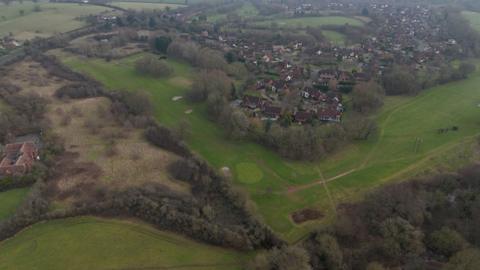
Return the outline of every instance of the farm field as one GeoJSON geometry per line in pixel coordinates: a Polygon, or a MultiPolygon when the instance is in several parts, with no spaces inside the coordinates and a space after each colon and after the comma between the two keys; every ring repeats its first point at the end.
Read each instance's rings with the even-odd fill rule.
{"type": "Polygon", "coordinates": [[[462,14],[470,23],[473,28],[478,31],[480,31],[480,13],[476,12],[468,11],[463,11],[462,14]]]}
{"type": "Polygon", "coordinates": [[[264,220],[278,233],[291,242],[297,240],[308,231],[325,223],[335,216],[334,206],[340,203],[359,199],[364,192],[387,182],[424,171],[429,168],[446,165],[455,166],[465,163],[474,156],[470,147],[480,132],[480,92],[478,88],[480,84],[480,72],[476,72],[469,79],[429,89],[414,97],[396,97],[388,98],[384,107],[378,115],[379,135],[364,142],[356,143],[323,161],[313,163],[305,162],[291,162],[282,159],[273,152],[255,143],[246,141],[234,142],[227,140],[219,127],[207,120],[204,106],[196,104],[192,105],[183,100],[173,101],[173,96],[182,96],[188,88],[188,83],[192,70],[187,65],[169,60],[176,72],[172,78],[159,80],[137,75],[132,66],[137,56],[108,63],[97,59],[84,59],[63,55],[62,60],[74,69],[90,74],[110,88],[132,90],[143,89],[149,91],[156,106],[156,116],[159,121],[170,127],[175,127],[181,119],[186,119],[191,125],[191,135],[187,140],[188,145],[217,168],[227,167],[231,169],[237,184],[247,190],[264,220]],[[298,225],[294,224],[290,217],[291,213],[304,208],[315,208],[326,214],[327,218],[298,225]],[[441,128],[449,128],[458,127],[458,131],[451,131],[440,134],[437,130],[441,128]],[[194,110],[189,114],[185,114],[189,110],[194,110]]]}
{"type": "Polygon", "coordinates": [[[98,6],[41,2],[37,3],[25,2],[21,4],[18,2],[14,2],[7,6],[0,4],[0,36],[5,36],[11,32],[18,40],[27,40],[36,37],[47,37],[57,33],[65,32],[85,26],[84,22],[76,19],[77,17],[100,13],[110,9],[98,6]],[[40,11],[34,11],[37,6],[40,11]]]}
{"type": "Polygon", "coordinates": [[[211,269],[215,270],[240,269],[243,262],[248,256],[232,251],[198,243],[170,233],[159,231],[150,226],[132,222],[88,217],[78,217],[36,224],[0,244],[0,269],[36,269],[40,270],[71,269],[174,269],[211,269]]]}
{"type": "Polygon", "coordinates": [[[0,220],[4,219],[8,217],[14,213],[16,209],[27,195],[30,189],[28,188],[21,188],[17,189],[14,189],[2,192],[0,192],[0,220]]]}
{"type": "Polygon", "coordinates": [[[292,18],[287,18],[270,20],[259,22],[258,25],[265,26],[270,26],[275,23],[281,28],[305,28],[308,26],[312,27],[316,27],[328,25],[343,25],[348,24],[354,26],[363,26],[364,22],[358,19],[354,18],[345,17],[339,16],[322,16],[320,17],[314,17],[292,18]]]}
{"type": "Polygon", "coordinates": [[[167,8],[173,9],[178,8],[183,6],[185,5],[173,4],[157,3],[137,2],[113,2],[112,5],[126,9],[131,9],[140,11],[143,10],[163,10],[167,8]]]}

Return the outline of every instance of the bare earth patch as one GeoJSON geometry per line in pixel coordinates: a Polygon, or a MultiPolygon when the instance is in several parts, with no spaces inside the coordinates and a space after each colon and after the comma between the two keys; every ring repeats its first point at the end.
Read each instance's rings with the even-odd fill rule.
{"type": "Polygon", "coordinates": [[[174,96],[172,99],[172,101],[177,101],[182,99],[184,97],[180,96],[174,96]]]}
{"type": "Polygon", "coordinates": [[[307,208],[308,209],[302,209],[292,213],[291,217],[296,224],[300,224],[308,221],[320,219],[324,217],[324,215],[321,211],[307,208]]]}
{"type": "Polygon", "coordinates": [[[192,82],[187,78],[181,76],[177,76],[170,79],[169,80],[171,83],[177,86],[186,88],[191,86],[192,82]]]}

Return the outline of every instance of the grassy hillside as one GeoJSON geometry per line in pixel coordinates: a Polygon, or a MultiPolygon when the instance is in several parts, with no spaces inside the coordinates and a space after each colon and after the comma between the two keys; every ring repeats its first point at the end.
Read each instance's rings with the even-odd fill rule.
{"type": "Polygon", "coordinates": [[[308,26],[312,27],[316,27],[328,25],[344,25],[346,24],[354,26],[363,26],[363,21],[359,20],[360,19],[338,16],[322,16],[320,17],[311,17],[291,18],[287,18],[270,20],[259,22],[258,25],[267,26],[272,25],[272,23],[276,23],[280,28],[305,28],[308,26]]]}
{"type": "Polygon", "coordinates": [[[245,256],[236,252],[194,242],[173,234],[159,231],[149,226],[125,221],[100,219],[91,217],[79,217],[37,224],[18,234],[13,238],[0,243],[0,269],[12,269],[19,270],[26,269],[48,270],[63,269],[78,270],[89,269],[93,270],[102,269],[210,269],[215,270],[240,269],[245,256]]]}
{"type": "Polygon", "coordinates": [[[232,170],[237,184],[247,190],[267,223],[277,232],[292,242],[323,222],[311,222],[301,225],[294,225],[290,218],[292,212],[306,207],[318,209],[327,214],[327,220],[334,217],[334,207],[338,202],[356,200],[366,191],[385,182],[424,170],[432,165],[445,164],[458,165],[467,161],[474,154],[469,146],[475,141],[475,135],[480,134],[480,92],[478,88],[480,84],[480,71],[473,75],[470,79],[429,89],[416,97],[396,98],[388,98],[383,110],[378,114],[379,127],[380,131],[378,136],[367,141],[356,143],[323,161],[314,163],[302,162],[293,162],[282,159],[273,152],[257,144],[245,141],[233,142],[226,139],[221,128],[207,120],[204,105],[190,104],[183,100],[173,102],[171,97],[183,95],[188,88],[188,80],[191,69],[186,65],[171,61],[171,65],[177,70],[174,78],[159,80],[137,75],[133,70],[133,57],[108,63],[102,60],[85,60],[74,57],[65,57],[64,61],[75,69],[92,75],[113,89],[126,89],[130,90],[143,89],[149,91],[156,106],[156,116],[159,121],[174,128],[180,120],[185,119],[191,124],[191,136],[186,140],[190,147],[201,155],[217,168],[228,167],[232,170]],[[458,130],[440,134],[436,131],[441,128],[450,128],[457,125],[458,130]],[[190,109],[194,110],[190,115],[184,112],[190,109]]]}
{"type": "Polygon", "coordinates": [[[79,28],[85,25],[84,21],[77,20],[78,16],[83,16],[91,14],[97,14],[108,9],[103,7],[86,5],[51,3],[42,2],[34,3],[25,1],[24,3],[14,2],[7,6],[0,3],[0,36],[4,36],[11,33],[17,38],[23,40],[30,39],[36,36],[46,37],[61,32],[65,32],[79,28]],[[39,11],[34,11],[37,6],[39,11]]]}
{"type": "Polygon", "coordinates": [[[480,13],[476,12],[468,11],[463,11],[462,14],[470,23],[475,30],[480,31],[480,13]]]}
{"type": "Polygon", "coordinates": [[[8,217],[14,213],[16,209],[21,203],[28,193],[29,192],[29,188],[21,188],[19,189],[15,189],[3,192],[0,192],[0,220],[4,219],[8,217]]]}

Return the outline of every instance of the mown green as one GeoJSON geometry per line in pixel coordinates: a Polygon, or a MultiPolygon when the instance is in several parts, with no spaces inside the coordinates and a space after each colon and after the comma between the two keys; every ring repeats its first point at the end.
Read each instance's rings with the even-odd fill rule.
{"type": "Polygon", "coordinates": [[[43,270],[60,270],[67,269],[71,270],[128,269],[209,269],[220,270],[241,269],[244,262],[248,256],[231,250],[223,249],[195,242],[171,233],[159,231],[150,226],[127,221],[111,220],[89,217],[77,217],[36,224],[18,234],[14,237],[0,243],[0,269],[11,270],[28,270],[32,269],[43,270]]]}

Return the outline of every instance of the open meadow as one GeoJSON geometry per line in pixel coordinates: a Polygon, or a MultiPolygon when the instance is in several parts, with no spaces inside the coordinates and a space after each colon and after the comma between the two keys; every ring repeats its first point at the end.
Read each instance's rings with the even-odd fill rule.
{"type": "Polygon", "coordinates": [[[4,36],[12,33],[14,37],[20,40],[27,40],[36,37],[47,37],[57,33],[65,32],[85,26],[85,22],[77,19],[82,16],[97,14],[111,9],[97,6],[73,4],[40,2],[36,3],[30,2],[13,2],[9,5],[0,4],[0,36],[4,36]]]}
{"type": "Polygon", "coordinates": [[[172,97],[184,95],[188,88],[188,82],[192,69],[184,64],[169,60],[176,72],[173,77],[159,80],[139,75],[134,71],[133,63],[139,56],[131,57],[109,63],[98,59],[84,59],[63,55],[62,60],[73,68],[91,75],[112,89],[124,89],[132,91],[143,89],[149,92],[156,107],[156,117],[162,124],[175,128],[180,120],[185,119],[190,123],[191,133],[187,140],[188,145],[217,168],[228,167],[233,173],[236,183],[248,191],[264,221],[287,240],[294,241],[300,238],[308,231],[335,216],[334,206],[340,203],[359,199],[365,192],[386,182],[421,172],[433,166],[448,165],[452,166],[464,164],[475,155],[469,147],[480,133],[480,92],[478,88],[480,84],[480,72],[475,73],[469,79],[429,89],[414,97],[396,97],[388,98],[384,107],[378,115],[380,133],[376,137],[363,142],[359,142],[324,160],[315,163],[301,162],[292,162],[282,159],[273,152],[255,143],[246,141],[233,142],[226,139],[222,130],[214,123],[207,120],[204,105],[190,104],[183,100],[172,101],[172,97]],[[328,216],[320,221],[313,221],[298,225],[293,223],[290,216],[293,212],[305,208],[313,208],[321,211],[328,216]],[[445,133],[437,132],[441,128],[451,130],[445,133]]]}
{"type": "Polygon", "coordinates": [[[148,225],[126,221],[104,219],[89,217],[72,218],[52,221],[36,224],[20,233],[13,238],[0,243],[0,269],[34,269],[43,270],[70,269],[184,269],[210,269],[215,270],[240,269],[247,256],[237,252],[198,243],[173,234],[159,231],[148,225]]]}
{"type": "Polygon", "coordinates": [[[28,188],[17,188],[19,189],[14,189],[2,192],[0,192],[0,221],[12,215],[20,204],[21,204],[23,200],[27,195],[30,189],[28,188]]]}
{"type": "Polygon", "coordinates": [[[327,30],[323,30],[322,33],[328,40],[334,44],[340,45],[344,45],[346,40],[346,36],[343,34],[335,31],[327,30]]]}
{"type": "Polygon", "coordinates": [[[165,10],[166,8],[175,9],[181,7],[185,6],[184,5],[176,4],[156,3],[150,2],[113,2],[112,5],[115,6],[126,9],[133,10],[142,11],[161,10],[165,10]]]}
{"type": "Polygon", "coordinates": [[[64,173],[50,177],[50,182],[55,184],[57,192],[57,205],[67,204],[78,198],[81,193],[88,195],[92,186],[99,187],[106,186],[110,189],[122,189],[154,183],[162,184],[178,192],[189,194],[189,188],[188,184],[177,181],[167,173],[167,166],[179,158],[172,153],[152,146],[143,138],[143,133],[132,126],[124,127],[118,123],[110,112],[111,103],[110,99],[99,97],[67,101],[56,98],[54,94],[57,89],[69,84],[69,82],[50,75],[39,63],[26,60],[11,66],[9,71],[7,80],[21,88],[20,93],[34,92],[49,101],[45,116],[49,121],[53,133],[62,139],[66,152],[59,158],[57,166],[63,166],[64,173]]]}
{"type": "Polygon", "coordinates": [[[469,22],[474,29],[478,31],[480,31],[480,13],[471,11],[463,11],[462,14],[469,22]]]}
{"type": "Polygon", "coordinates": [[[275,23],[279,28],[296,28],[317,27],[329,25],[345,25],[347,24],[353,26],[363,26],[364,22],[356,18],[352,18],[340,16],[320,16],[318,17],[312,17],[290,18],[282,18],[264,21],[258,22],[257,25],[266,26],[270,26],[275,23]]]}
{"type": "MultiPolygon", "coordinates": [[[[260,13],[259,12],[255,6],[249,2],[246,2],[239,8],[233,11],[233,13],[243,18],[247,18],[256,16],[260,13]]],[[[228,15],[224,14],[217,14],[217,13],[208,16],[208,21],[215,22],[226,19],[228,15]]]]}
{"type": "MultiPolygon", "coordinates": [[[[311,27],[332,26],[332,25],[339,26],[347,24],[353,26],[362,26],[366,23],[368,18],[364,18],[335,16],[323,16],[319,17],[313,17],[291,18],[273,19],[271,20],[261,21],[255,24],[259,26],[269,27],[273,26],[277,28],[290,30],[295,29],[302,31],[307,27],[311,27]]],[[[344,45],[346,40],[346,36],[339,32],[331,30],[323,30],[322,32],[325,37],[331,42],[340,46],[344,45]]]]}

